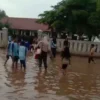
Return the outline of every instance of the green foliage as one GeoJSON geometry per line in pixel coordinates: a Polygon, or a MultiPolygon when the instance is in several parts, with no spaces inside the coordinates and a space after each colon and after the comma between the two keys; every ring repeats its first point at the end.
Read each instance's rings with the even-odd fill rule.
{"type": "Polygon", "coordinates": [[[4,10],[0,10],[0,19],[4,18],[2,17],[7,17],[7,16],[4,10]]]}
{"type": "MultiPolygon", "coordinates": [[[[81,34],[85,34],[89,36],[94,35],[98,35],[99,33],[99,31],[98,31],[100,27],[100,12],[98,11],[97,10],[97,0],[62,0],[62,1],[57,4],[58,5],[52,6],[52,10],[48,11],[46,11],[42,14],[39,15],[40,19],[39,20],[40,23],[44,23],[49,25],[49,28],[55,29],[56,31],[57,32],[66,31],[66,29],[71,32],[74,33],[81,34]]],[[[100,2],[99,3],[100,5],[100,2]]]]}
{"type": "Polygon", "coordinates": [[[100,0],[97,0],[97,11],[100,11],[100,0]]]}
{"type": "MultiPolygon", "coordinates": [[[[0,30],[4,27],[8,28],[9,29],[10,28],[10,24],[8,23],[3,24],[3,23],[0,22],[0,30]]],[[[0,10],[0,20],[5,17],[7,17],[7,16],[4,10],[0,10]]]]}
{"type": "Polygon", "coordinates": [[[90,17],[89,18],[89,22],[93,27],[100,28],[100,11],[96,12],[91,13],[90,17]]]}

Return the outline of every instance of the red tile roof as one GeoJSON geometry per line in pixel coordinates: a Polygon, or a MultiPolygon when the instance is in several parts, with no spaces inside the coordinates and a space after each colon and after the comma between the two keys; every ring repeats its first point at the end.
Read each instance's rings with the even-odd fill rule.
{"type": "Polygon", "coordinates": [[[11,28],[13,29],[26,30],[36,30],[49,31],[48,28],[48,26],[43,24],[40,24],[36,22],[37,20],[38,19],[26,18],[15,18],[9,17],[7,18],[3,18],[2,21],[4,23],[9,23],[11,28]]]}

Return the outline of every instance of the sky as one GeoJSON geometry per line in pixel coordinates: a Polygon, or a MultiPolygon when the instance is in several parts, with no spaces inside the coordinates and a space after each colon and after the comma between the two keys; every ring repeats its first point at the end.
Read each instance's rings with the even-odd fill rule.
{"type": "Polygon", "coordinates": [[[43,11],[50,10],[52,5],[55,5],[60,1],[62,0],[0,0],[0,9],[5,10],[6,14],[10,17],[17,17],[32,18],[37,18],[40,13],[43,13],[43,11]]]}

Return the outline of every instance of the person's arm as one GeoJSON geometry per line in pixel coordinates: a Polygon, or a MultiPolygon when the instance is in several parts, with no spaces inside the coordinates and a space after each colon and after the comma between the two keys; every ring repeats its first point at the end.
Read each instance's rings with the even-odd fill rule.
{"type": "Polygon", "coordinates": [[[41,41],[39,42],[38,43],[35,47],[36,49],[38,46],[41,47],[41,41]]]}
{"type": "Polygon", "coordinates": [[[9,42],[7,49],[7,53],[10,48],[10,43],[9,42]]]}
{"type": "Polygon", "coordinates": [[[19,43],[18,45],[18,50],[17,51],[19,55],[19,43]]]}
{"type": "Polygon", "coordinates": [[[25,56],[27,56],[27,49],[25,47],[25,56]]]}
{"type": "Polygon", "coordinates": [[[55,48],[57,46],[52,40],[52,44],[55,48]]]}
{"type": "Polygon", "coordinates": [[[14,42],[12,45],[12,53],[13,55],[14,47],[14,42]]]}

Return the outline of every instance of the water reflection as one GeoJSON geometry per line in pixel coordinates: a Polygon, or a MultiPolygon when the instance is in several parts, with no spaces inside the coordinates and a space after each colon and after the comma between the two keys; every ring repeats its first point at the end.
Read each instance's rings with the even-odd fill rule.
{"type": "Polygon", "coordinates": [[[17,92],[21,91],[26,84],[25,79],[25,72],[24,71],[13,68],[11,67],[9,70],[6,66],[5,69],[8,77],[7,78],[8,82],[9,81],[10,86],[14,88],[16,90],[14,91],[13,92],[13,93],[17,93],[17,92]]]}

